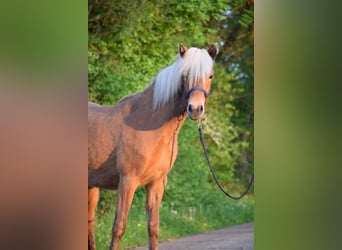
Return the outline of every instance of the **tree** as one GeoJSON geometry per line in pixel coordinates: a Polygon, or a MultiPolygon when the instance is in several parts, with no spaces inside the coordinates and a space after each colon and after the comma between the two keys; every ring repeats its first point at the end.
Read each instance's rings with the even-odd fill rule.
{"type": "Polygon", "coordinates": [[[219,116],[215,113],[219,118],[226,117],[230,120],[228,121],[221,120],[215,124],[225,124],[221,130],[227,130],[227,128],[232,128],[228,131],[222,132],[224,138],[231,138],[231,142],[237,141],[241,143],[235,143],[236,148],[230,147],[230,149],[221,149],[231,152],[233,158],[236,165],[236,175],[241,177],[247,181],[253,168],[254,152],[254,74],[254,0],[236,0],[231,2],[231,8],[227,9],[224,14],[224,18],[219,22],[218,29],[221,45],[220,49],[221,51],[217,59],[221,70],[223,71],[217,86],[218,93],[216,106],[218,107],[217,111],[224,115],[219,116]]]}

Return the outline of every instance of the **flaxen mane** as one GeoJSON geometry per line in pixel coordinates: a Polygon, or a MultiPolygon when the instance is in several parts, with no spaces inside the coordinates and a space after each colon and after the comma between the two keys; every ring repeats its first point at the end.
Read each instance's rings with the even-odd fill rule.
{"type": "Polygon", "coordinates": [[[190,48],[183,57],[179,55],[173,64],[159,72],[155,79],[155,83],[153,101],[153,106],[154,110],[162,106],[172,99],[173,96],[180,90],[183,77],[186,77],[189,84],[190,89],[194,86],[196,82],[203,81],[205,77],[209,75],[213,66],[213,61],[206,49],[190,48]]]}

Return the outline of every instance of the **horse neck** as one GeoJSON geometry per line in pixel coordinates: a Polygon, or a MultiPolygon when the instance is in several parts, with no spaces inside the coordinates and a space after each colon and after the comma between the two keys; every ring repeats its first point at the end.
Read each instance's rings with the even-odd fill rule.
{"type": "MultiPolygon", "coordinates": [[[[170,120],[180,120],[185,118],[187,113],[186,112],[186,107],[187,103],[182,94],[178,93],[165,104],[153,111],[155,117],[158,116],[160,120],[160,116],[164,117],[165,121],[166,122],[170,120]]],[[[151,96],[153,96],[154,83],[151,87],[152,91],[151,96]]]]}
{"type": "Polygon", "coordinates": [[[129,103],[130,107],[130,113],[125,120],[126,124],[138,130],[158,130],[162,131],[166,133],[172,130],[172,134],[177,127],[177,133],[187,116],[185,111],[186,107],[186,101],[181,94],[177,94],[169,101],[165,104],[153,111],[153,98],[154,84],[152,84],[142,92],[136,95],[129,96],[122,101],[129,103]]]}
{"type": "MultiPolygon", "coordinates": [[[[160,119],[160,117],[155,119],[156,121],[160,120],[162,124],[160,128],[165,136],[167,134],[178,137],[178,134],[184,122],[187,117],[187,114],[184,109],[180,109],[179,107],[175,106],[168,106],[167,104],[160,108],[159,112],[154,113],[157,115],[159,113],[159,114],[163,112],[168,115],[163,117],[163,119],[160,119]]],[[[178,101],[173,104],[178,105],[178,101]]]]}
{"type": "Polygon", "coordinates": [[[180,93],[175,95],[169,102],[153,111],[153,98],[154,84],[152,84],[142,92],[128,96],[122,99],[117,107],[112,107],[116,110],[120,110],[123,114],[124,124],[137,130],[150,131],[157,130],[164,134],[165,134],[171,131],[174,132],[176,127],[180,128],[187,116],[185,111],[186,107],[186,101],[180,93]]]}
{"type": "MultiPolygon", "coordinates": [[[[185,109],[182,109],[178,106],[169,106],[168,108],[166,104],[165,107],[162,107],[161,109],[162,113],[164,108],[164,113],[165,112],[170,112],[168,118],[167,116],[164,120],[164,124],[162,127],[167,131],[173,131],[171,132],[177,135],[178,135],[179,132],[184,122],[187,117],[187,112],[185,112],[185,109]]],[[[176,102],[174,104],[176,105],[180,103],[176,102]]]]}

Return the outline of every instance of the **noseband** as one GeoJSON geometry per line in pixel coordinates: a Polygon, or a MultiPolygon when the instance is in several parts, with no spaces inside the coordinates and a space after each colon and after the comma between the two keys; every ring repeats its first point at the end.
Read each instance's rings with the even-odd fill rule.
{"type": "MultiPolygon", "coordinates": [[[[184,96],[185,100],[188,100],[189,99],[192,92],[197,90],[203,93],[206,99],[210,94],[210,92],[208,92],[204,89],[200,87],[194,87],[192,88],[185,93],[184,96]]],[[[182,79],[182,83],[181,88],[183,92],[184,89],[185,82],[187,78],[186,75],[185,77],[184,75],[182,79]]]]}
{"type": "Polygon", "coordinates": [[[202,92],[206,98],[211,94],[204,89],[200,87],[194,87],[192,88],[188,91],[186,92],[184,96],[186,100],[188,100],[192,92],[197,90],[202,92]]]}

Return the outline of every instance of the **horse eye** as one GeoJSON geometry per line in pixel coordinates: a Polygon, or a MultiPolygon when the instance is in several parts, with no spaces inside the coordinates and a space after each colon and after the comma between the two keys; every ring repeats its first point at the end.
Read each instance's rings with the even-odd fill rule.
{"type": "Polygon", "coordinates": [[[213,75],[211,75],[210,74],[209,79],[212,79],[213,75]]]}

